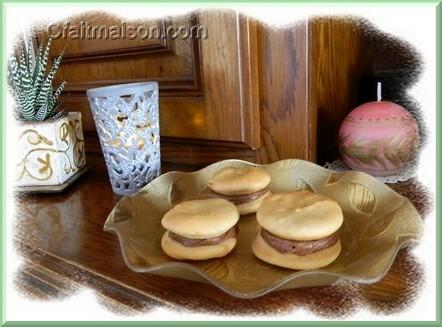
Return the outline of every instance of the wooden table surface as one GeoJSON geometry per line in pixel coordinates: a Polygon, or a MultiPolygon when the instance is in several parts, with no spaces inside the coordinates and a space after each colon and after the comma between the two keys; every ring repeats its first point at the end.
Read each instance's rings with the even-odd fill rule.
{"type": "MultiPolygon", "coordinates": [[[[102,231],[107,216],[120,197],[113,194],[108,179],[103,160],[98,155],[88,154],[88,163],[91,167],[90,171],[64,193],[32,195],[17,194],[17,221],[15,233],[16,244],[25,261],[16,276],[16,286],[32,297],[51,300],[72,294],[84,285],[95,290],[99,301],[109,309],[124,314],[144,312],[159,306],[166,306],[179,310],[206,311],[219,314],[240,315],[270,315],[291,313],[300,308],[307,308],[318,315],[328,317],[339,317],[356,314],[361,306],[386,314],[403,309],[414,300],[423,280],[422,266],[407,249],[401,250],[388,274],[380,282],[369,285],[362,285],[346,282],[340,282],[330,286],[279,291],[256,299],[236,299],[209,285],[188,281],[132,272],[124,263],[116,235],[102,231]]],[[[398,192],[410,198],[423,216],[430,206],[425,189],[415,180],[393,186],[398,192]]],[[[163,165],[163,170],[192,170],[196,167],[163,165]]]]}

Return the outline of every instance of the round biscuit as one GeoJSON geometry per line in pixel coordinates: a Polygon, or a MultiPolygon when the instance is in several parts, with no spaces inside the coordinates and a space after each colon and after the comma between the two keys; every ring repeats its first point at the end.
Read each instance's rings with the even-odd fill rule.
{"type": "Polygon", "coordinates": [[[175,206],[164,215],[161,221],[162,226],[166,229],[183,236],[191,238],[207,238],[219,236],[235,225],[239,219],[239,214],[235,205],[228,201],[220,198],[187,201],[183,202],[175,206]]]}
{"type": "Polygon", "coordinates": [[[293,192],[274,194],[267,197],[262,203],[257,212],[257,220],[260,225],[271,233],[284,239],[303,241],[315,240],[323,238],[330,235],[338,230],[343,222],[343,216],[342,211],[338,203],[323,195],[305,191],[293,192]]]}
{"type": "Polygon", "coordinates": [[[267,187],[271,180],[271,176],[264,170],[258,167],[227,167],[216,172],[210,179],[207,185],[214,191],[218,193],[228,195],[247,194],[259,191],[267,187]]]}

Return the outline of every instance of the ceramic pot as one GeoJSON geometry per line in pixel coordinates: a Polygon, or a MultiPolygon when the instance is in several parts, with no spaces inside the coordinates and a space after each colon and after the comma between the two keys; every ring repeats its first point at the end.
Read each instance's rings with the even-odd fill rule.
{"type": "Polygon", "coordinates": [[[17,146],[19,156],[16,168],[16,186],[48,186],[61,185],[85,166],[86,162],[85,158],[83,133],[80,112],[68,112],[56,118],[40,122],[31,122],[27,123],[21,122],[18,127],[19,131],[19,136],[17,146]]]}

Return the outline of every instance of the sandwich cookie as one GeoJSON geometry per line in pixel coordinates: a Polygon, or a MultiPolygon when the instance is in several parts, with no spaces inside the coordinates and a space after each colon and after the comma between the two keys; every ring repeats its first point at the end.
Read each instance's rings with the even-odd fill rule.
{"type": "Polygon", "coordinates": [[[166,213],[161,221],[162,226],[167,230],[163,236],[161,242],[162,249],[170,257],[180,260],[202,260],[221,257],[225,256],[235,247],[238,233],[238,228],[236,225],[239,219],[239,213],[235,206],[230,202],[226,200],[218,198],[200,200],[188,201],[180,203],[166,213]]]}
{"type": "Polygon", "coordinates": [[[264,200],[257,212],[257,220],[259,225],[258,232],[252,244],[253,253],[263,261],[277,266],[299,270],[316,269],[329,265],[340,255],[341,245],[338,231],[344,221],[342,211],[338,203],[322,195],[306,191],[272,194],[264,200]]]}
{"type": "Polygon", "coordinates": [[[236,205],[240,214],[244,215],[256,212],[264,198],[271,194],[267,188],[271,180],[270,175],[264,170],[257,167],[240,168],[238,167],[229,167],[220,170],[214,174],[207,184],[211,191],[211,195],[220,197],[229,201],[236,205]]]}

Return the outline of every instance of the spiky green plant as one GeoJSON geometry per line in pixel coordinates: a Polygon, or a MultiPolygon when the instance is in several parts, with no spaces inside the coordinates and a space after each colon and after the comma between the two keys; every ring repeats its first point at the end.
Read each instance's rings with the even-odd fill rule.
{"type": "Polygon", "coordinates": [[[63,52],[53,61],[52,65],[47,74],[46,74],[50,49],[52,41],[50,38],[44,48],[43,41],[34,57],[31,46],[28,46],[26,51],[24,41],[18,51],[18,56],[13,56],[9,62],[9,80],[17,101],[17,113],[19,118],[26,121],[42,121],[52,117],[58,113],[58,98],[65,86],[65,81],[62,82],[54,92],[52,84],[56,73],[62,59],[63,52]]]}

